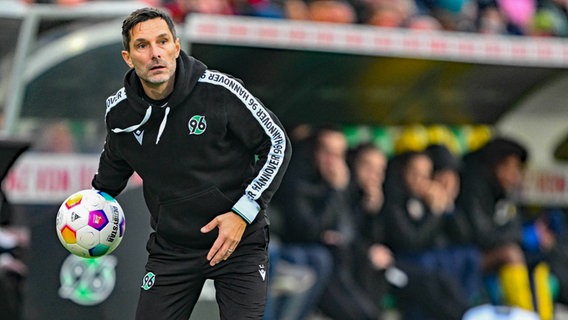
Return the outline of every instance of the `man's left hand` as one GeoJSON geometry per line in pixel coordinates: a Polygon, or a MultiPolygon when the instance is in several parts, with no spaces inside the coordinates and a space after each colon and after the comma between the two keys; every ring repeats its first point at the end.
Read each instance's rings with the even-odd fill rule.
{"type": "Polygon", "coordinates": [[[210,261],[210,265],[213,266],[222,261],[227,259],[235,250],[241,239],[247,225],[245,220],[235,213],[230,211],[216,217],[201,229],[201,233],[207,233],[217,228],[220,230],[217,238],[209,252],[206,258],[210,261]]]}

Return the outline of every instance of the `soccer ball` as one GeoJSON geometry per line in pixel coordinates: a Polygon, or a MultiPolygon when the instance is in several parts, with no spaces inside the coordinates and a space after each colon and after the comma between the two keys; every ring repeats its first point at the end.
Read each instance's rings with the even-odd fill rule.
{"type": "Polygon", "coordinates": [[[86,189],[73,194],[66,199],[59,208],[56,219],[56,230],[59,240],[66,249],[73,254],[85,258],[89,258],[98,257],[109,254],[115,250],[122,240],[125,230],[125,217],[122,209],[118,202],[112,197],[106,193],[98,190],[86,189]]]}

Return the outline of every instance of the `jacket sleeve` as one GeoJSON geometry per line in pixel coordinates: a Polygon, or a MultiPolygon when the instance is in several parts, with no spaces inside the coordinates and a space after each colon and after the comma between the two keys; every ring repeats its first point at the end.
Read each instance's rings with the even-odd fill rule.
{"type": "Polygon", "coordinates": [[[291,145],[284,128],[278,118],[257,99],[249,94],[246,99],[241,99],[238,106],[231,108],[229,116],[229,128],[257,158],[252,179],[245,182],[245,192],[231,209],[250,223],[254,220],[261,209],[265,209],[280,184],[291,157],[291,145]]]}
{"type": "Polygon", "coordinates": [[[105,192],[114,197],[115,197],[126,187],[128,180],[133,173],[133,169],[114,151],[112,147],[111,134],[107,134],[103,150],[100,157],[98,169],[92,181],[93,188],[105,192]]]}
{"type": "Polygon", "coordinates": [[[460,196],[460,204],[462,208],[466,213],[472,228],[473,237],[477,243],[483,248],[490,248],[513,242],[520,243],[521,239],[521,231],[522,225],[520,219],[520,215],[516,212],[516,208],[511,205],[512,213],[516,213],[510,216],[508,220],[500,224],[495,221],[496,208],[495,197],[491,194],[489,185],[481,183],[477,180],[469,183],[463,186],[460,196]]]}

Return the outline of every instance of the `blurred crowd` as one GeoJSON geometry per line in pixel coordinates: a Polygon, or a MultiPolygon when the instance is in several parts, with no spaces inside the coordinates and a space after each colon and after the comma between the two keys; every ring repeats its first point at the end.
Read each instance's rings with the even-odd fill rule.
{"type": "Polygon", "coordinates": [[[266,319],[311,319],[314,314],[330,319],[349,320],[380,319],[385,309],[396,308],[404,320],[423,320],[466,319],[467,313],[479,306],[503,306],[532,314],[536,319],[553,320],[555,303],[567,303],[568,285],[565,266],[568,261],[568,246],[564,212],[551,208],[530,208],[519,202],[519,190],[529,155],[523,144],[507,137],[493,136],[476,149],[457,155],[445,144],[432,144],[419,148],[410,145],[389,156],[375,143],[366,141],[350,146],[342,128],[334,126],[315,126],[301,125],[289,130],[295,151],[289,169],[268,213],[271,220],[272,236],[270,249],[273,275],[266,319]]]}
{"type": "MultiPolygon", "coordinates": [[[[141,0],[149,5],[168,9],[178,23],[182,23],[187,15],[194,12],[212,14],[253,16],[270,18],[370,25],[388,28],[406,28],[420,30],[440,30],[466,32],[476,32],[484,34],[497,34],[564,37],[568,35],[568,1],[564,0],[141,0]]],[[[20,0],[32,3],[53,3],[69,6],[95,0],[20,0]]]]}

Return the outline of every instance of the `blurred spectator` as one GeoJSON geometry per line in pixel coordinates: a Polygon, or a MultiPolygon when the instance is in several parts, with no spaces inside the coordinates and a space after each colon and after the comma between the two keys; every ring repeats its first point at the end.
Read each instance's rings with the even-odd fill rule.
{"type": "Polygon", "coordinates": [[[418,12],[416,5],[413,0],[368,0],[366,3],[366,10],[359,12],[362,21],[367,24],[382,27],[388,28],[403,27],[408,20],[418,12]]]}
{"type": "MultiPolygon", "coordinates": [[[[347,141],[341,130],[334,127],[324,127],[317,130],[312,136],[306,149],[295,149],[295,156],[302,158],[298,151],[303,150],[308,152],[309,166],[297,166],[289,170],[279,191],[282,202],[278,204],[285,217],[281,234],[282,244],[282,256],[294,263],[300,264],[305,262],[318,273],[319,279],[304,300],[305,307],[315,307],[316,302],[320,310],[333,319],[377,319],[379,314],[373,303],[356,284],[349,271],[352,259],[351,246],[355,236],[354,224],[351,215],[348,186],[350,174],[346,161],[347,141]]],[[[306,309],[301,316],[293,319],[305,319],[310,310],[306,309]]]]}
{"type": "Polygon", "coordinates": [[[508,23],[508,31],[512,34],[524,35],[530,33],[530,26],[537,7],[537,0],[496,0],[499,8],[507,19],[508,23]]]}
{"type": "Polygon", "coordinates": [[[284,18],[285,16],[284,12],[281,6],[274,4],[273,1],[267,0],[237,0],[233,1],[233,5],[237,14],[249,16],[254,16],[268,18],[284,18]]]}
{"type": "Polygon", "coordinates": [[[36,143],[33,147],[34,151],[42,152],[63,153],[71,153],[75,151],[75,139],[67,121],[62,120],[47,124],[43,128],[36,139],[36,143]]]}
{"type": "MultiPolygon", "coordinates": [[[[207,14],[238,15],[296,20],[305,20],[319,22],[344,23],[350,24],[357,23],[388,28],[405,28],[415,30],[437,30],[467,32],[475,32],[488,34],[522,35],[540,37],[568,37],[568,13],[566,1],[560,0],[139,0],[150,6],[167,8],[177,23],[183,23],[187,15],[193,12],[207,14]]],[[[75,6],[92,0],[20,0],[25,3],[51,3],[66,6],[75,6]]]]}
{"type": "Polygon", "coordinates": [[[348,24],[355,23],[357,18],[354,8],[348,2],[340,0],[313,0],[308,3],[308,9],[310,20],[317,22],[343,23],[348,24]]]}
{"type": "Polygon", "coordinates": [[[351,184],[353,211],[353,216],[356,227],[357,238],[354,242],[354,248],[355,255],[351,271],[355,280],[372,298],[377,308],[382,309],[385,296],[388,292],[388,283],[384,276],[384,271],[394,265],[394,258],[390,249],[381,243],[382,239],[384,223],[380,212],[384,202],[383,184],[386,169],[387,159],[381,150],[370,143],[364,143],[350,151],[349,163],[353,174],[351,184]]]}
{"type": "Polygon", "coordinates": [[[352,267],[352,273],[355,280],[373,298],[377,308],[382,308],[383,300],[389,290],[387,281],[384,276],[384,271],[394,265],[394,258],[389,248],[381,243],[384,232],[382,216],[380,212],[384,202],[383,185],[387,162],[387,157],[382,151],[371,143],[363,143],[350,151],[349,162],[352,173],[351,187],[353,208],[353,217],[357,230],[353,248],[356,255],[352,267]]]}
{"type": "Polygon", "coordinates": [[[359,227],[367,225],[367,218],[376,216],[382,207],[384,201],[383,188],[382,190],[387,162],[386,155],[378,148],[370,143],[364,143],[351,151],[351,157],[350,161],[353,175],[354,187],[356,193],[354,197],[361,200],[355,202],[358,204],[358,211],[362,214],[357,219],[359,227]]]}
{"type": "Polygon", "coordinates": [[[234,13],[228,0],[169,0],[163,4],[164,8],[168,10],[175,23],[183,23],[187,15],[191,13],[216,14],[221,15],[230,15],[234,13]]]}
{"type": "Polygon", "coordinates": [[[426,153],[410,151],[397,156],[391,160],[388,177],[393,182],[387,183],[385,191],[387,201],[383,210],[389,226],[387,233],[387,242],[395,252],[408,253],[420,251],[433,246],[437,243],[447,241],[439,238],[446,236],[441,232],[443,225],[443,216],[449,204],[448,196],[444,192],[440,184],[431,180],[432,170],[432,162],[426,153]]]}
{"type": "Polygon", "coordinates": [[[284,15],[287,19],[294,20],[309,20],[309,10],[307,4],[302,0],[284,0],[282,5],[284,13],[284,15]]]}
{"type": "Polygon", "coordinates": [[[475,22],[477,18],[477,5],[475,1],[471,0],[421,0],[424,2],[430,2],[430,14],[436,18],[441,24],[444,30],[450,31],[469,32],[475,32],[476,30],[475,22]]]}
{"type": "Polygon", "coordinates": [[[304,250],[300,245],[296,249],[294,244],[284,244],[281,239],[286,232],[285,222],[288,218],[287,213],[283,211],[293,192],[293,185],[294,179],[288,178],[304,174],[311,166],[308,150],[310,146],[309,139],[312,132],[311,126],[306,124],[298,124],[288,126],[288,132],[294,152],[289,165],[289,169],[282,182],[282,187],[275,193],[269,213],[271,228],[271,239],[269,248],[270,260],[270,280],[266,311],[264,316],[264,320],[305,319],[312,313],[331,270],[331,256],[326,249],[316,246],[310,246],[304,250]],[[288,250],[283,250],[284,246],[288,250]]]}
{"type": "MultiPolygon", "coordinates": [[[[177,23],[183,22],[187,14],[194,12],[210,14],[232,14],[273,18],[284,18],[292,20],[309,20],[317,22],[348,23],[358,23],[389,28],[405,28],[415,30],[438,30],[468,32],[477,32],[483,34],[502,34],[564,37],[568,36],[568,18],[565,1],[557,0],[355,0],[282,0],[276,1],[262,0],[167,0],[154,5],[162,5],[170,11],[177,23]]],[[[70,5],[90,0],[55,0],[70,5]]]]}
{"type": "Polygon", "coordinates": [[[51,4],[55,4],[65,6],[72,6],[79,5],[88,1],[90,0],[36,0],[34,1],[29,1],[32,3],[38,3],[51,4]]]}
{"type": "Polygon", "coordinates": [[[351,186],[353,210],[353,220],[355,224],[357,238],[354,242],[354,248],[355,256],[353,261],[352,272],[355,281],[372,297],[377,308],[382,309],[383,300],[388,291],[388,285],[383,275],[377,275],[377,271],[382,272],[394,264],[394,258],[389,248],[381,244],[384,224],[380,212],[384,202],[383,185],[387,161],[385,154],[378,148],[371,143],[364,143],[351,150],[349,156],[349,162],[352,174],[351,186]]]}
{"type": "Polygon", "coordinates": [[[566,212],[557,208],[543,208],[538,211],[535,219],[529,224],[525,226],[524,248],[530,260],[537,260],[544,259],[550,267],[550,271],[558,281],[558,289],[556,301],[564,305],[568,305],[568,270],[566,267],[568,264],[568,230],[566,222],[566,212]]]}
{"type": "MultiPolygon", "coordinates": [[[[440,158],[437,178],[433,179],[433,162],[426,152],[411,151],[397,156],[391,160],[388,179],[393,181],[385,186],[386,200],[383,210],[386,228],[385,232],[386,243],[393,251],[397,260],[407,264],[416,265],[430,272],[437,272],[455,283],[455,287],[459,288],[455,294],[462,296],[461,300],[473,303],[474,298],[479,298],[479,283],[481,279],[476,250],[456,244],[460,237],[467,232],[467,222],[462,214],[458,214],[453,201],[458,191],[456,178],[453,173],[455,160],[445,148],[442,155],[438,146],[428,150],[440,158]]],[[[409,310],[405,318],[411,319],[423,319],[421,310],[409,310]]]]}
{"type": "Polygon", "coordinates": [[[495,5],[487,4],[489,5],[479,7],[477,22],[477,29],[479,33],[484,34],[507,34],[507,20],[498,8],[496,4],[495,5]]]}
{"type": "Polygon", "coordinates": [[[394,5],[386,5],[381,5],[375,6],[369,9],[368,17],[365,17],[364,22],[369,25],[386,28],[397,28],[402,27],[407,17],[404,12],[399,11],[394,5]]]}
{"type": "Polygon", "coordinates": [[[386,165],[386,157],[378,148],[371,144],[365,143],[352,150],[350,160],[353,174],[352,187],[354,212],[357,227],[356,238],[353,247],[355,258],[352,268],[352,272],[359,285],[366,290],[367,294],[372,297],[378,308],[382,308],[388,292],[395,297],[397,305],[404,314],[404,319],[460,319],[468,305],[455,280],[438,270],[429,270],[413,263],[406,263],[395,258],[389,247],[383,244],[384,235],[387,225],[381,212],[384,198],[382,188],[386,165]],[[419,309],[421,315],[411,314],[414,309],[419,309]]]}
{"type": "Polygon", "coordinates": [[[473,244],[473,238],[472,231],[464,211],[457,205],[456,201],[460,191],[460,170],[461,166],[460,159],[444,145],[438,144],[431,144],[424,150],[433,162],[432,181],[439,184],[447,197],[447,203],[445,207],[444,224],[442,232],[445,234],[447,243],[439,246],[439,252],[434,254],[435,264],[430,268],[443,270],[454,276],[460,283],[470,302],[475,303],[480,302],[482,278],[479,251],[473,244]]]}
{"type": "Polygon", "coordinates": [[[409,18],[405,24],[405,27],[411,30],[422,31],[430,31],[443,30],[442,24],[435,18],[431,16],[427,15],[416,15],[409,18]]]}
{"type": "Polygon", "coordinates": [[[314,230],[319,230],[319,220],[312,216],[311,212],[303,212],[311,209],[302,196],[304,189],[310,190],[310,184],[301,182],[303,177],[313,175],[312,144],[312,129],[310,125],[300,124],[289,128],[289,135],[294,152],[285,176],[278,191],[274,195],[270,212],[272,237],[276,237],[280,240],[277,255],[272,249],[271,258],[277,258],[277,263],[273,272],[277,274],[279,266],[283,263],[290,263],[297,267],[303,267],[315,273],[314,284],[304,292],[277,297],[272,296],[269,304],[270,312],[266,317],[270,319],[296,319],[301,320],[306,319],[317,310],[317,304],[326,285],[333,268],[333,263],[331,253],[321,242],[318,235],[307,235],[314,230]],[[308,207],[302,211],[296,211],[296,209],[308,207]],[[313,219],[317,220],[312,224],[313,219]]]}
{"type": "Polygon", "coordinates": [[[564,37],[568,36],[568,20],[565,9],[567,5],[566,1],[554,0],[541,0],[531,22],[530,31],[529,35],[533,36],[560,37],[564,37]]]}
{"type": "Polygon", "coordinates": [[[487,274],[496,274],[502,291],[503,303],[529,310],[539,310],[542,319],[551,319],[553,314],[546,314],[552,310],[550,296],[539,295],[533,296],[527,262],[521,247],[522,239],[522,219],[515,196],[522,180],[523,169],[528,157],[526,149],[516,141],[506,138],[495,138],[489,142],[482,148],[463,157],[465,166],[462,171],[462,184],[458,203],[465,211],[472,226],[474,239],[481,250],[481,260],[482,270],[487,274]],[[533,301],[537,302],[536,309],[533,301]]]}

